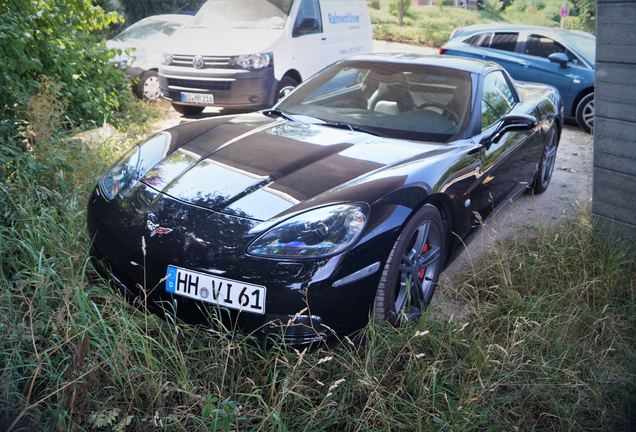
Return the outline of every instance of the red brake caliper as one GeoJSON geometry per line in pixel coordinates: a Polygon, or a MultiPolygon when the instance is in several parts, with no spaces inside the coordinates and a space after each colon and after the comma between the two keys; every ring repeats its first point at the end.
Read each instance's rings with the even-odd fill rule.
{"type": "MultiPolygon", "coordinates": [[[[419,271],[418,276],[421,281],[423,281],[426,271],[426,267],[424,266],[422,266],[419,271]]],[[[427,251],[428,253],[429,248],[428,244],[424,244],[422,251],[422,255],[424,255],[427,251]]]]}

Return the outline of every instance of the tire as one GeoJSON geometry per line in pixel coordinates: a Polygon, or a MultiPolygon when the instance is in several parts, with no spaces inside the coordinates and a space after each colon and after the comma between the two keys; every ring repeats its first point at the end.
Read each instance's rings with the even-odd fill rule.
{"type": "Polygon", "coordinates": [[[559,136],[557,127],[553,126],[548,132],[546,136],[546,141],[540,162],[530,191],[534,194],[541,194],[546,191],[550,184],[555,164],[559,141],[559,136]]]}
{"type": "Polygon", "coordinates": [[[376,323],[388,322],[395,325],[419,320],[423,309],[429,304],[436,287],[446,254],[446,244],[447,236],[445,225],[440,213],[436,207],[430,204],[426,204],[414,215],[401,232],[390,253],[382,274],[375,298],[373,316],[376,323]],[[421,290],[409,292],[407,290],[409,277],[413,280],[416,276],[420,283],[421,290]],[[423,245],[419,254],[416,250],[416,243],[423,245]],[[417,264],[407,267],[408,262],[417,264]],[[424,239],[418,242],[420,236],[424,239]]]}
{"type": "Polygon", "coordinates": [[[136,94],[139,99],[150,101],[156,101],[161,97],[161,93],[158,74],[156,71],[146,71],[141,77],[136,89],[136,94]]]}
{"type": "Polygon", "coordinates": [[[592,133],[594,125],[594,93],[590,93],[582,98],[579,102],[576,109],[576,119],[577,123],[581,129],[588,133],[592,133]]]}
{"type": "Polygon", "coordinates": [[[183,115],[187,117],[196,116],[202,113],[205,107],[199,106],[192,106],[186,105],[172,104],[173,108],[178,112],[183,115]]]}
{"type": "Polygon", "coordinates": [[[288,76],[284,76],[279,83],[277,88],[276,97],[275,103],[287,96],[293,89],[299,85],[299,82],[293,78],[288,76]]]}

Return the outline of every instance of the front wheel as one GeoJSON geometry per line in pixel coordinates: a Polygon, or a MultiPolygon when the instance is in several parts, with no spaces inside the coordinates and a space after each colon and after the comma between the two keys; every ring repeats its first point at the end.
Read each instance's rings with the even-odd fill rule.
{"type": "Polygon", "coordinates": [[[556,127],[552,127],[547,133],[545,146],[531,190],[532,193],[536,194],[540,194],[546,191],[550,183],[554,169],[558,147],[558,133],[556,127]]]}
{"type": "Polygon", "coordinates": [[[141,77],[137,89],[136,93],[139,99],[150,101],[157,101],[161,96],[161,92],[158,74],[156,71],[146,71],[141,77]]]}
{"type": "Polygon", "coordinates": [[[576,109],[576,120],[580,128],[584,130],[585,132],[589,133],[593,132],[595,111],[594,102],[594,93],[590,93],[581,99],[576,109]]]}
{"type": "Polygon", "coordinates": [[[204,107],[200,106],[190,106],[186,105],[172,104],[173,108],[178,112],[183,115],[187,117],[194,116],[198,115],[202,113],[204,109],[204,107]]]}
{"type": "Polygon", "coordinates": [[[288,76],[284,76],[280,81],[277,90],[277,100],[280,100],[284,98],[296,88],[300,84],[297,80],[288,76]]]}
{"type": "Polygon", "coordinates": [[[393,324],[400,324],[419,320],[423,310],[430,302],[435,290],[446,254],[446,232],[445,225],[440,213],[434,205],[426,204],[419,210],[406,225],[393,247],[383,271],[377,291],[374,306],[374,322],[382,322],[387,321],[393,324]]]}

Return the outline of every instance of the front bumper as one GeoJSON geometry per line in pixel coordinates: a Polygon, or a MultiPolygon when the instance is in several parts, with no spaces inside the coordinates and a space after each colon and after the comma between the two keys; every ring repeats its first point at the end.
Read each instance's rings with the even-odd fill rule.
{"type": "Polygon", "coordinates": [[[159,73],[160,85],[163,97],[175,104],[182,104],[180,96],[182,92],[205,94],[213,94],[215,106],[231,109],[250,109],[254,110],[271,107],[275,102],[278,83],[274,76],[273,66],[257,71],[252,71],[233,69],[209,69],[197,70],[189,67],[165,66],[160,69],[159,73]]]}
{"type": "Polygon", "coordinates": [[[88,209],[88,230],[92,240],[92,255],[98,264],[97,269],[131,298],[138,297],[145,300],[151,310],[174,315],[183,322],[208,328],[235,327],[262,338],[272,334],[282,334],[287,344],[300,345],[323,339],[332,333],[347,334],[365,326],[368,321],[382,267],[389,251],[378,251],[359,255],[348,253],[333,257],[309,261],[275,260],[252,257],[244,253],[252,238],[246,234],[257,222],[191,206],[156,192],[140,183],[126,200],[125,208],[117,200],[108,203],[96,189],[91,198],[88,209]],[[267,290],[265,316],[226,310],[216,306],[170,294],[166,291],[164,281],[168,264],[203,272],[223,270],[223,277],[265,286],[267,290]],[[175,231],[165,236],[151,236],[147,228],[148,218],[175,231]],[[369,266],[379,269],[348,280],[345,278],[369,266]],[[344,279],[347,283],[335,283],[344,279]]]}

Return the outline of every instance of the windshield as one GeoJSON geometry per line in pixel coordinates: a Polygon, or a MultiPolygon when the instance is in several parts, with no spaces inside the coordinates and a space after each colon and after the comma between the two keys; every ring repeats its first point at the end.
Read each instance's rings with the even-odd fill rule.
{"type": "Polygon", "coordinates": [[[293,1],[294,0],[208,0],[195,17],[192,27],[203,28],[215,28],[236,29],[240,28],[257,29],[283,29],[286,23],[293,1]]]}
{"type": "Polygon", "coordinates": [[[471,78],[468,72],[454,70],[438,67],[409,64],[365,61],[345,61],[334,65],[316,75],[282,101],[276,108],[291,115],[306,116],[330,123],[347,124],[368,130],[385,137],[426,141],[447,142],[463,133],[470,115],[471,97],[471,78]]]}
{"type": "Polygon", "coordinates": [[[594,36],[590,35],[570,34],[563,36],[564,41],[570,45],[585,58],[588,62],[595,64],[596,40],[594,36]]]}
{"type": "Polygon", "coordinates": [[[158,21],[143,21],[133,25],[118,35],[115,39],[126,42],[146,40],[162,38],[166,38],[173,34],[176,30],[180,28],[181,24],[172,22],[158,21]]]}

